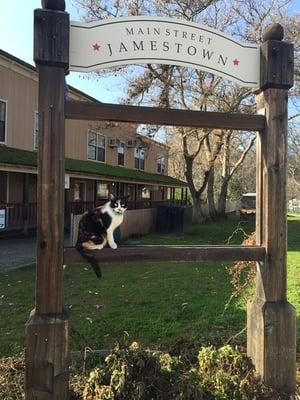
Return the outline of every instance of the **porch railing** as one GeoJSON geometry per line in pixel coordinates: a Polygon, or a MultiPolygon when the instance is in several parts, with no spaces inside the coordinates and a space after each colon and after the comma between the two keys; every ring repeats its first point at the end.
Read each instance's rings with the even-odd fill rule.
{"type": "MultiPolygon", "coordinates": [[[[26,204],[18,203],[8,203],[4,204],[0,204],[0,208],[5,210],[5,228],[0,230],[0,234],[10,232],[17,231],[26,233],[36,228],[37,214],[37,203],[30,203],[26,204]]],[[[104,204],[107,200],[101,200],[95,203],[79,201],[66,203],[65,208],[65,226],[67,230],[70,228],[71,214],[76,214],[74,215],[82,214],[96,206],[104,204]]],[[[149,208],[155,208],[161,205],[185,205],[186,201],[172,201],[168,200],[164,201],[158,201],[143,199],[145,200],[133,201],[128,202],[128,209],[131,210],[149,208]]]]}
{"type": "Polygon", "coordinates": [[[5,204],[1,204],[0,207],[1,209],[5,210],[5,228],[0,230],[0,234],[3,231],[7,231],[22,230],[26,232],[31,229],[36,228],[37,212],[37,203],[30,203],[26,204],[18,203],[7,203],[5,204]]]}
{"type": "Polygon", "coordinates": [[[187,204],[185,200],[177,200],[173,201],[169,200],[165,200],[159,201],[155,200],[151,200],[143,199],[145,200],[133,201],[129,201],[128,206],[128,210],[147,208],[155,208],[161,205],[170,205],[168,206],[175,205],[181,206],[187,204]]]}

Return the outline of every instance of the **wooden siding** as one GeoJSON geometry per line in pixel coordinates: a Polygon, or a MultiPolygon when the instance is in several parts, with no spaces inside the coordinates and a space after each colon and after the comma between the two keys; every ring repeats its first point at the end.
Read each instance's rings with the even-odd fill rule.
{"type": "MultiPolygon", "coordinates": [[[[168,151],[167,147],[151,140],[148,140],[136,134],[136,127],[125,123],[110,123],[90,121],[74,120],[66,120],[66,156],[70,158],[74,158],[82,160],[87,160],[88,131],[91,130],[95,131],[105,136],[106,140],[105,162],[111,165],[118,165],[118,158],[117,147],[110,148],[107,141],[110,139],[117,139],[125,143],[129,139],[133,139],[137,140],[137,145],[145,148],[145,171],[155,173],[157,173],[157,160],[158,156],[164,155],[166,159],[166,169],[165,174],[167,174],[167,159],[168,151]]],[[[134,148],[128,148],[126,145],[125,150],[125,167],[133,169],[134,167],[134,148]]]]}
{"type": "Polygon", "coordinates": [[[9,173],[8,180],[9,187],[8,202],[11,203],[23,203],[23,174],[15,173],[9,173]]]}
{"type": "Polygon", "coordinates": [[[37,109],[37,83],[34,79],[34,77],[25,76],[11,69],[6,68],[0,65],[0,98],[7,101],[7,133],[6,144],[11,147],[19,148],[29,150],[33,150],[34,113],[37,109]]]}
{"type": "Polygon", "coordinates": [[[1,172],[0,170],[0,204],[8,202],[7,201],[7,182],[8,174],[5,172],[1,172]]]}
{"type": "MultiPolygon", "coordinates": [[[[0,56],[0,99],[7,100],[7,133],[6,146],[32,151],[34,150],[34,115],[38,108],[38,82],[37,73],[27,67],[18,64],[0,56]]],[[[136,126],[128,123],[108,123],[100,121],[94,121],[66,120],[66,157],[82,160],[87,160],[87,134],[90,129],[96,130],[107,138],[106,143],[106,158],[105,162],[112,165],[118,165],[117,148],[110,148],[108,145],[108,138],[118,139],[126,143],[126,139],[136,139],[139,146],[144,147],[146,151],[145,160],[145,171],[157,173],[157,157],[164,154],[167,158],[168,148],[151,140],[147,140],[136,133],[136,126]]],[[[125,167],[134,169],[134,148],[129,148],[125,146],[125,167]]],[[[70,90],[69,95],[71,99],[78,100],[86,100],[83,96],[74,91],[70,90]]],[[[167,167],[165,173],[167,175],[167,167]]]]}

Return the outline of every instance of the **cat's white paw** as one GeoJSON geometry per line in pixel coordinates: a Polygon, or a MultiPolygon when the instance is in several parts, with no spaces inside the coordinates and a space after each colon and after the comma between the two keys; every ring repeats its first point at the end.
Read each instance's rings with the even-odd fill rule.
{"type": "Polygon", "coordinates": [[[110,246],[112,249],[117,249],[117,247],[118,247],[116,243],[111,243],[110,246]]]}

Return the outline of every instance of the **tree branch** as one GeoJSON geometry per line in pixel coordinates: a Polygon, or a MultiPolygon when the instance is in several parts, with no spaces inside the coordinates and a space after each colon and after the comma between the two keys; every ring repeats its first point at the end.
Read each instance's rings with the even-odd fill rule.
{"type": "Polygon", "coordinates": [[[248,145],[242,154],[240,158],[236,163],[230,173],[228,177],[228,181],[230,179],[238,168],[243,162],[247,154],[253,145],[256,139],[255,135],[250,141],[248,145]]]}

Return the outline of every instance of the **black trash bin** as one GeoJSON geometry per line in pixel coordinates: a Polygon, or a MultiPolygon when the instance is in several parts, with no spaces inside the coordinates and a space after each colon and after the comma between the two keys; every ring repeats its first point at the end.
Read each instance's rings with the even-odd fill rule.
{"type": "Polygon", "coordinates": [[[185,210],[183,206],[173,206],[171,207],[170,208],[170,217],[169,215],[170,222],[169,227],[170,225],[170,232],[175,233],[181,233],[183,232],[184,224],[184,214],[185,210]]]}
{"type": "Polygon", "coordinates": [[[157,207],[157,212],[156,227],[156,231],[160,233],[182,233],[184,228],[184,219],[185,207],[176,205],[162,205],[157,207]]]}
{"type": "Polygon", "coordinates": [[[170,206],[166,205],[161,205],[157,207],[156,227],[156,231],[160,233],[169,233],[170,231],[170,206]]]}

